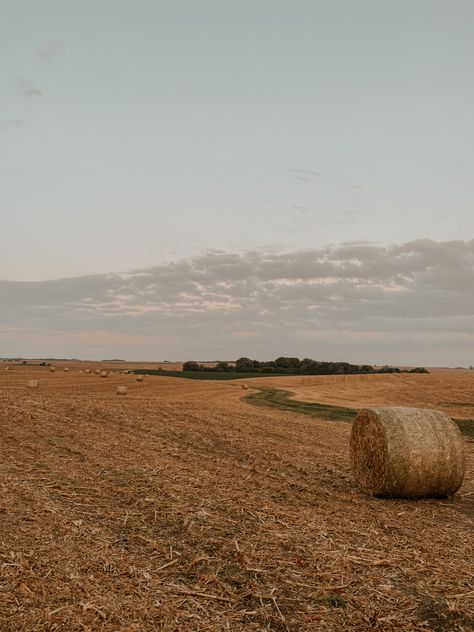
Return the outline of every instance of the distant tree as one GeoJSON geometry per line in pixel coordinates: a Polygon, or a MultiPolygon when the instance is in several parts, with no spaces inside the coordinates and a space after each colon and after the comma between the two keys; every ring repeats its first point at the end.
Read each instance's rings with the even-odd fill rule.
{"type": "Polygon", "coordinates": [[[183,363],[182,371],[200,371],[200,365],[197,363],[193,361],[187,361],[183,363]]]}
{"type": "Polygon", "coordinates": [[[234,367],[229,365],[229,363],[224,361],[219,361],[213,369],[217,372],[232,372],[234,369],[234,367]]]}
{"type": "Polygon", "coordinates": [[[235,372],[254,372],[256,367],[255,366],[255,361],[252,360],[246,357],[242,357],[237,359],[235,363],[235,372]]]}

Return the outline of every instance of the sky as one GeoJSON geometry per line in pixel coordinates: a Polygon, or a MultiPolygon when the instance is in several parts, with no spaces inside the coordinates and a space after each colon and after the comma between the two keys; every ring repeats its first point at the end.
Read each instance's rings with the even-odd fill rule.
{"type": "Polygon", "coordinates": [[[127,359],[230,359],[243,355],[265,359],[286,355],[376,363],[468,365],[473,344],[474,132],[474,4],[469,0],[332,0],[173,1],[147,0],[60,1],[0,0],[0,356],[123,357],[127,359]]]}

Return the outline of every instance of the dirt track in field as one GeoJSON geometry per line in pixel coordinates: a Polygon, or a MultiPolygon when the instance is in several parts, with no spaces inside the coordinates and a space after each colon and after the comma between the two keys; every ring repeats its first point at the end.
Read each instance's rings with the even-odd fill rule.
{"type": "MultiPolygon", "coordinates": [[[[151,376],[139,384],[132,375],[112,375],[105,379],[79,373],[79,365],[70,365],[70,372],[49,373],[47,368],[15,367],[0,374],[0,565],[0,631],[72,630],[143,631],[159,630],[302,631],[317,630],[471,630],[474,626],[474,443],[466,441],[468,467],[464,486],[452,500],[392,501],[368,498],[356,490],[350,476],[347,443],[350,430],[348,424],[315,420],[303,415],[252,407],[239,400],[244,393],[239,382],[199,382],[151,376]],[[125,398],[114,394],[118,383],[129,386],[125,398]],[[38,391],[25,388],[29,378],[40,379],[38,391]]],[[[468,413],[469,383],[452,371],[425,376],[364,376],[325,378],[274,378],[246,382],[271,384],[324,403],[426,405],[468,413]],[[425,379],[439,379],[437,387],[425,379]]]]}

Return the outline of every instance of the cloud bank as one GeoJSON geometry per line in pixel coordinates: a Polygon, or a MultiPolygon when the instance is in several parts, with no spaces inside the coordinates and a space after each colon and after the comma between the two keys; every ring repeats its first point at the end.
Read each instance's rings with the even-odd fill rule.
{"type": "Polygon", "coordinates": [[[466,366],[474,361],[474,240],[441,242],[418,240],[399,245],[381,246],[368,243],[349,243],[315,250],[283,253],[263,252],[234,253],[210,251],[195,257],[128,272],[40,282],[0,282],[0,355],[51,356],[92,358],[121,357],[128,359],[231,359],[244,354],[264,360],[280,355],[307,356],[322,360],[345,360],[357,362],[466,366]]]}

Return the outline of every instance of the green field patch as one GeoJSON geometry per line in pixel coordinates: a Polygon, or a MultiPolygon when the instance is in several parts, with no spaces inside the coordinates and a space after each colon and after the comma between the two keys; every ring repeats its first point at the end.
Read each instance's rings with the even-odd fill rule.
{"type": "Polygon", "coordinates": [[[473,440],[474,440],[474,419],[465,419],[453,418],[453,420],[458,426],[463,434],[473,440]]]}
{"type": "MultiPolygon", "coordinates": [[[[231,380],[246,379],[270,377],[275,377],[275,374],[270,374],[251,372],[252,373],[236,372],[222,372],[200,371],[176,371],[160,369],[135,369],[131,373],[145,375],[152,375],[199,380],[231,380]]],[[[277,374],[280,375],[287,375],[285,374],[277,374]]]]}

